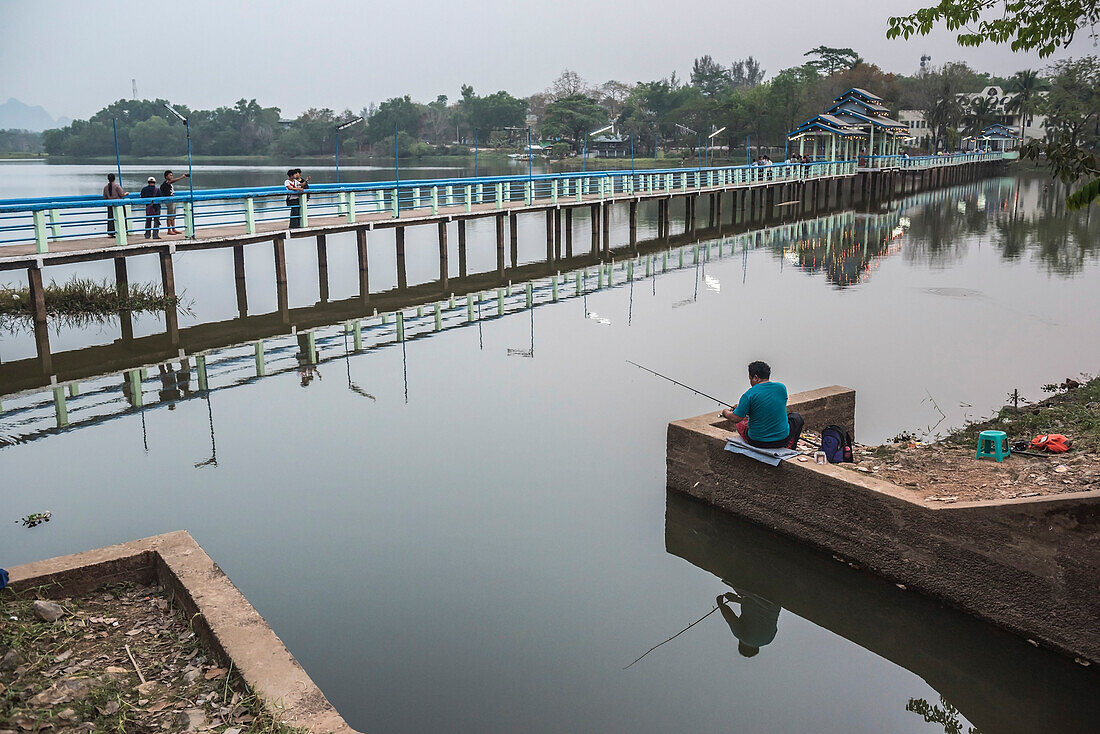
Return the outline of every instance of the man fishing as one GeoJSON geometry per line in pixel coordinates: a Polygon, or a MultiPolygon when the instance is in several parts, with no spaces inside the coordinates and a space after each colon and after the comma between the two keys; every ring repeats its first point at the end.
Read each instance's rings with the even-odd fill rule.
{"type": "Polygon", "coordinates": [[[770,381],[771,369],[767,362],[755,361],[748,365],[750,389],[743,394],[735,408],[722,410],[721,416],[735,424],[737,432],[745,442],[758,448],[780,448],[789,447],[792,425],[787,413],[788,390],[782,383],[770,381]]]}

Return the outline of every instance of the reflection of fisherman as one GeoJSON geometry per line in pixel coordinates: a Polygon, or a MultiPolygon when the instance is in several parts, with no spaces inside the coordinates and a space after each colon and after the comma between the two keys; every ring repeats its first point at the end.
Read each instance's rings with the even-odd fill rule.
{"type": "Polygon", "coordinates": [[[777,622],[781,610],[780,606],[762,597],[747,591],[734,589],[736,593],[727,593],[716,598],[716,602],[723,617],[739,641],[738,650],[742,656],[751,657],[757,654],[760,648],[772,642],[777,634],[777,622]],[[739,615],[729,606],[729,602],[740,602],[741,610],[739,615]]]}
{"type": "Polygon", "coordinates": [[[178,380],[176,372],[170,363],[158,365],[160,376],[161,388],[158,392],[160,401],[169,403],[169,410],[175,410],[175,402],[182,396],[178,387],[178,380]]]}
{"type": "Polygon", "coordinates": [[[298,362],[300,382],[301,387],[308,387],[314,378],[321,379],[321,374],[316,366],[317,356],[314,348],[311,348],[310,342],[307,333],[299,333],[297,339],[299,347],[299,351],[296,356],[298,362]]]}

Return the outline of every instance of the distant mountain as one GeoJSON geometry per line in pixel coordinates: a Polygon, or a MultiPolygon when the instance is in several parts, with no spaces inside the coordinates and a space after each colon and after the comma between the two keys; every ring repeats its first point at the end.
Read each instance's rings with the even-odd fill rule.
{"type": "Polygon", "coordinates": [[[64,126],[71,121],[67,118],[60,118],[56,120],[41,106],[30,106],[14,98],[9,98],[6,103],[0,104],[0,129],[18,129],[39,132],[47,129],[64,126]]]}

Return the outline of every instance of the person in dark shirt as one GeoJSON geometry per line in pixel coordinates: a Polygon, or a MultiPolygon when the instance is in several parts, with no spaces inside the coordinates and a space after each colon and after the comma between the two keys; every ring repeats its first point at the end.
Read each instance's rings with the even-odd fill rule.
{"type": "MultiPolygon", "coordinates": [[[[159,239],[160,221],[160,206],[159,202],[146,203],[145,210],[145,231],[144,235],[145,239],[159,239]]],[[[140,191],[140,198],[157,198],[160,194],[160,190],[157,185],[155,177],[149,177],[147,181],[147,185],[140,191]]]]}
{"type": "MultiPolygon", "coordinates": [[[[175,178],[171,170],[164,171],[164,180],[160,185],[159,192],[159,196],[164,197],[172,197],[174,194],[174,183],[181,181],[188,178],[189,174],[184,174],[175,178]]],[[[175,227],[175,216],[176,204],[171,200],[166,203],[166,233],[170,235],[177,235],[182,234],[175,227]]]]}
{"type": "MultiPolygon", "coordinates": [[[[107,177],[108,184],[104,187],[102,194],[103,198],[107,200],[125,199],[126,193],[117,181],[115,173],[109,173],[107,177]]],[[[109,206],[107,209],[107,215],[106,219],[107,227],[107,237],[115,237],[115,226],[114,211],[115,207],[109,206]]]]}

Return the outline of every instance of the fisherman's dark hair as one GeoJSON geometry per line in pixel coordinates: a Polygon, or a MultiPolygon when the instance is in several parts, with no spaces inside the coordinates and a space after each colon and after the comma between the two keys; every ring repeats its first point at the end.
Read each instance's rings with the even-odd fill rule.
{"type": "Polygon", "coordinates": [[[767,380],[770,379],[771,369],[769,365],[762,361],[753,361],[748,366],[748,373],[750,377],[756,377],[763,380],[767,380]]]}
{"type": "Polygon", "coordinates": [[[167,178],[171,176],[172,172],[171,170],[166,170],[164,173],[165,178],[167,178]]]}
{"type": "Polygon", "coordinates": [[[296,173],[297,169],[288,169],[287,173],[287,177],[290,178],[296,173]]]}
{"type": "Polygon", "coordinates": [[[738,647],[738,652],[746,658],[755,656],[760,651],[759,647],[748,645],[743,642],[739,642],[738,647]]]}
{"type": "Polygon", "coordinates": [[[108,182],[114,182],[116,177],[114,173],[109,173],[108,175],[107,173],[107,178],[108,182]]]}

